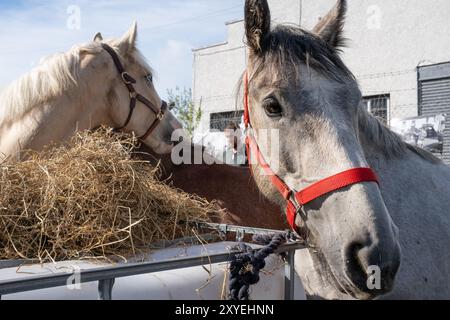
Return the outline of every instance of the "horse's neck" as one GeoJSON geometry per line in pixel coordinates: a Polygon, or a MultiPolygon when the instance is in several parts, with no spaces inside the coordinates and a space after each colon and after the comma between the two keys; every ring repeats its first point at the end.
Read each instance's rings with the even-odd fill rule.
{"type": "Polygon", "coordinates": [[[399,136],[384,126],[374,118],[363,113],[360,117],[360,131],[359,133],[360,141],[364,151],[366,159],[373,168],[383,172],[393,170],[399,173],[405,172],[406,168],[416,176],[426,175],[430,172],[435,172],[439,167],[445,174],[450,172],[449,168],[445,166],[436,158],[422,149],[415,148],[403,142],[399,136]]]}
{"type": "Polygon", "coordinates": [[[403,142],[401,138],[365,112],[361,111],[359,115],[360,133],[360,140],[368,163],[379,174],[381,181],[381,189],[389,210],[393,216],[401,217],[402,213],[409,219],[416,219],[420,225],[423,212],[429,212],[428,217],[443,212],[447,212],[450,205],[450,199],[448,195],[450,191],[450,168],[428,153],[420,149],[416,149],[403,142]]]}
{"type": "MultiPolygon", "coordinates": [[[[445,220],[445,224],[450,228],[450,217],[447,212],[450,205],[450,167],[439,161],[433,160],[431,156],[422,155],[419,151],[407,148],[402,154],[389,157],[378,148],[367,143],[363,145],[369,165],[376,171],[380,178],[382,194],[391,215],[395,222],[401,227],[408,224],[427,226],[433,225],[435,229],[440,228],[445,220]]],[[[405,237],[419,237],[421,233],[420,228],[416,228],[417,234],[413,232],[405,237]]]]}
{"type": "Polygon", "coordinates": [[[368,156],[369,164],[373,166],[380,178],[380,189],[387,208],[395,224],[399,228],[402,250],[403,262],[409,276],[413,278],[426,270],[431,278],[429,271],[436,267],[432,274],[440,275],[439,266],[449,265],[448,254],[448,243],[450,243],[450,217],[449,213],[450,203],[450,167],[440,163],[433,162],[423,158],[418,154],[408,149],[403,156],[386,159],[385,157],[379,154],[372,154],[368,156]],[[418,255],[422,256],[422,252],[427,252],[428,256],[418,261],[418,255]]]}
{"type": "MultiPolygon", "coordinates": [[[[0,159],[16,154],[21,150],[40,150],[46,145],[50,143],[63,141],[71,137],[75,131],[89,129],[97,126],[101,123],[100,114],[85,101],[80,98],[73,98],[79,96],[76,94],[62,96],[30,109],[16,120],[5,123],[0,123],[0,159]]],[[[9,106],[1,106],[7,108],[9,106]]]]}

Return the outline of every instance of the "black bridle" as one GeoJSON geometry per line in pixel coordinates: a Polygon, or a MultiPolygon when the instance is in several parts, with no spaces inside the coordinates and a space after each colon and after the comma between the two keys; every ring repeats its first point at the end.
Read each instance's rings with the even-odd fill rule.
{"type": "Polygon", "coordinates": [[[115,50],[106,44],[102,44],[103,49],[107,51],[111,56],[123,82],[127,88],[129,92],[130,98],[130,111],[127,119],[124,125],[116,130],[122,130],[127,127],[132,118],[136,105],[138,101],[145,105],[148,108],[156,115],[156,119],[151,125],[145,134],[138,139],[146,140],[149,136],[156,128],[160,124],[163,119],[165,114],[169,108],[167,102],[163,101],[160,109],[156,108],[150,101],[136,91],[134,85],[137,81],[127,72],[126,72],[120,60],[118,55],[115,50]]]}

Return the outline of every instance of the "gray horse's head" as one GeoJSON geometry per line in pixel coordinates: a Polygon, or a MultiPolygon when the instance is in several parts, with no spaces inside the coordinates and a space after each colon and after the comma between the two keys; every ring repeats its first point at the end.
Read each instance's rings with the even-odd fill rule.
{"type": "MultiPolygon", "coordinates": [[[[358,110],[361,99],[361,93],[354,77],[341,60],[338,54],[343,42],[342,31],[347,1],[340,1],[311,33],[294,26],[279,26],[272,29],[269,6],[266,0],[247,0],[245,11],[246,36],[249,49],[249,63],[248,67],[250,111],[253,127],[257,129],[275,130],[279,132],[279,165],[275,172],[293,189],[298,191],[322,179],[353,168],[369,167],[359,139],[358,110]]],[[[296,221],[302,229],[306,230],[317,269],[327,275],[327,279],[337,291],[362,299],[369,299],[391,291],[400,263],[400,249],[397,237],[398,231],[389,214],[378,186],[374,183],[362,183],[338,191],[314,201],[305,208],[306,215],[302,221],[296,221]],[[378,268],[381,272],[381,288],[368,286],[369,274],[378,268]]],[[[263,193],[283,205],[287,205],[267,178],[256,172],[256,179],[263,193]]],[[[268,147],[273,153],[274,146],[269,143],[268,147]]]]}

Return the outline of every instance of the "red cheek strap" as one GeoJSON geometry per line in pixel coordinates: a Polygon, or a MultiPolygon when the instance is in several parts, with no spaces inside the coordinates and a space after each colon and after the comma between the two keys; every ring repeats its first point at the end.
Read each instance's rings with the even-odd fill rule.
{"type": "Polygon", "coordinates": [[[369,168],[355,168],[324,179],[299,192],[295,194],[295,198],[301,205],[305,205],[325,195],[339,190],[355,184],[366,182],[374,182],[379,184],[379,180],[374,171],[369,168]]]}

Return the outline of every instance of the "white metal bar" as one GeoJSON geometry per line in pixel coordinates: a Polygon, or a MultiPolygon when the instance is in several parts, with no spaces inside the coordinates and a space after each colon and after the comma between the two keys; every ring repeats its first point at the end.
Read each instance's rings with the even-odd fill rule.
{"type": "Polygon", "coordinates": [[[287,252],[286,260],[287,260],[285,267],[285,299],[286,301],[290,301],[294,300],[295,294],[295,270],[294,266],[295,260],[295,251],[291,251],[287,252]]]}

